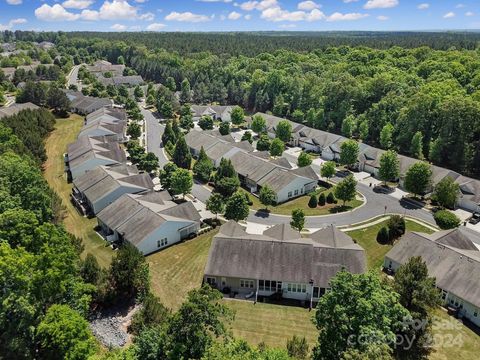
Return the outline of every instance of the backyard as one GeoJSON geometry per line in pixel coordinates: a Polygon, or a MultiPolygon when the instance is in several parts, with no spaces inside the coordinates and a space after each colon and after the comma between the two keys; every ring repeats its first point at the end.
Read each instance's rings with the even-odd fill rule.
{"type": "MultiPolygon", "coordinates": [[[[304,195],[281,204],[273,206],[269,206],[268,211],[273,214],[286,215],[290,215],[294,209],[303,209],[306,216],[312,216],[327,215],[340,212],[350,211],[362,205],[363,201],[358,198],[352,201],[348,202],[343,207],[341,200],[336,204],[329,204],[327,203],[323,206],[318,206],[314,208],[311,208],[307,205],[310,199],[310,195],[304,195]]],[[[251,209],[265,211],[265,206],[260,202],[259,198],[242,188],[239,189],[243,192],[248,195],[252,203],[250,207],[251,209]]],[[[317,198],[320,193],[324,193],[326,198],[333,190],[333,187],[329,189],[319,188],[315,191],[317,198]]]]}

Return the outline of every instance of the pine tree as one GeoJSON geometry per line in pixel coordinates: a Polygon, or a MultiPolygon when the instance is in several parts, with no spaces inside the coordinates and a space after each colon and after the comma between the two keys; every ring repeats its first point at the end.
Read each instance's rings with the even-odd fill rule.
{"type": "Polygon", "coordinates": [[[192,157],[188,146],[185,140],[184,136],[180,136],[176,143],[174,152],[172,158],[172,160],[178,167],[186,169],[190,169],[192,157]]]}

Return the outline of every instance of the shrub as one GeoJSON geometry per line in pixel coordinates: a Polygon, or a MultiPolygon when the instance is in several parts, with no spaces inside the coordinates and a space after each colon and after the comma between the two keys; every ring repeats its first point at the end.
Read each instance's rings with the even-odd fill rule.
{"type": "Polygon", "coordinates": [[[404,218],[398,215],[392,215],[388,221],[387,225],[389,233],[390,241],[392,241],[398,238],[404,234],[405,232],[406,226],[404,218]]]}
{"type": "Polygon", "coordinates": [[[308,204],[309,207],[312,208],[316,208],[318,204],[318,202],[317,198],[315,194],[312,194],[310,197],[308,204]]]}
{"type": "Polygon", "coordinates": [[[249,195],[246,193],[244,193],[246,200],[247,204],[250,206],[254,205],[253,204],[253,201],[251,200],[249,195]]]}
{"type": "Polygon", "coordinates": [[[387,227],[382,227],[377,234],[377,235],[376,239],[378,243],[383,244],[385,244],[389,242],[389,237],[390,239],[389,232],[389,231],[387,227]]]}
{"type": "Polygon", "coordinates": [[[438,226],[442,229],[451,229],[459,226],[460,224],[460,219],[453,213],[447,210],[439,210],[434,214],[434,218],[438,226]]]}
{"type": "Polygon", "coordinates": [[[336,200],[334,195],[333,192],[331,192],[327,195],[326,200],[326,202],[330,204],[331,204],[335,203],[335,199],[336,200]]]}
{"type": "Polygon", "coordinates": [[[318,205],[320,206],[324,206],[326,203],[326,198],[324,193],[322,192],[319,196],[318,201],[318,205]]]}

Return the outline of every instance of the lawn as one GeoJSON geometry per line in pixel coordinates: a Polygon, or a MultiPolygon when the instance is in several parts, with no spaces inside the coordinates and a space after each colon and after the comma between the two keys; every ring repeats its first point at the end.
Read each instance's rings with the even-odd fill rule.
{"type": "MultiPolygon", "coordinates": [[[[312,216],[327,215],[335,213],[349,211],[363,204],[363,201],[356,199],[346,203],[345,207],[342,206],[340,201],[336,204],[328,204],[314,208],[310,208],[308,204],[310,197],[309,195],[305,195],[275,206],[271,206],[267,209],[273,214],[286,215],[290,215],[294,209],[303,209],[306,216],[312,216]]],[[[265,206],[260,202],[258,198],[241,187],[240,189],[249,196],[253,204],[250,209],[257,210],[265,209],[265,206]]],[[[333,188],[328,189],[320,188],[315,191],[318,196],[322,191],[326,196],[333,191],[333,188]]]]}
{"type": "MultiPolygon", "coordinates": [[[[383,263],[384,256],[392,247],[392,245],[385,245],[379,244],[376,240],[376,236],[381,227],[386,226],[387,220],[386,221],[365,228],[348,232],[346,233],[354,239],[365,249],[367,257],[367,264],[369,269],[379,269],[383,263]]],[[[406,227],[407,231],[415,231],[420,232],[430,233],[434,232],[430,229],[413,221],[406,219],[406,227]]]]}
{"type": "Polygon", "coordinates": [[[82,239],[85,249],[83,256],[89,253],[95,255],[100,265],[106,266],[110,263],[113,252],[111,249],[105,246],[105,242],[93,229],[97,224],[96,218],[89,219],[80,215],[70,201],[70,196],[72,185],[67,183],[64,173],[64,166],[63,155],[66,151],[67,145],[75,141],[78,134],[83,124],[83,118],[77,115],[73,114],[67,119],[57,119],[55,130],[49,135],[45,145],[48,158],[44,165],[44,176],[50,186],[60,197],[65,208],[63,221],[67,231],[82,239]]]}

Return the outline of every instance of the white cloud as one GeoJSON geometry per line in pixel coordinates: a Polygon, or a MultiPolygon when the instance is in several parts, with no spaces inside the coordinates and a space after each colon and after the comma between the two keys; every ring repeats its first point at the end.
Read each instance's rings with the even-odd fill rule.
{"type": "Polygon", "coordinates": [[[173,11],[165,17],[165,20],[169,21],[190,22],[196,23],[199,22],[206,22],[211,20],[211,18],[205,15],[190,13],[192,12],[185,12],[181,13],[173,11]]]}
{"type": "Polygon", "coordinates": [[[6,25],[0,24],[0,31],[11,30],[14,26],[18,24],[22,24],[27,23],[27,20],[24,18],[16,18],[18,19],[13,19],[9,21],[6,25]]]}
{"type": "Polygon", "coordinates": [[[390,8],[395,7],[399,4],[399,0],[368,0],[366,4],[364,5],[364,9],[369,9],[386,8],[390,8]]]}
{"type": "Polygon", "coordinates": [[[327,17],[327,21],[331,22],[338,21],[349,21],[358,20],[369,16],[369,14],[355,13],[348,13],[344,14],[337,12],[336,12],[331,15],[327,17]]]}
{"type": "Polygon", "coordinates": [[[426,3],[422,3],[418,5],[417,8],[421,10],[424,10],[429,8],[430,6],[430,4],[426,3]]]}
{"type": "Polygon", "coordinates": [[[296,24],[282,24],[278,26],[280,27],[279,28],[285,29],[296,28],[296,24]]]}
{"type": "Polygon", "coordinates": [[[80,15],[68,12],[64,7],[58,4],[51,6],[47,4],[43,4],[43,5],[35,10],[35,15],[39,20],[48,21],[73,21],[79,19],[80,15]]]}
{"type": "Polygon", "coordinates": [[[89,7],[95,1],[91,0],[67,0],[62,3],[63,8],[80,9],[85,9],[89,7]]]}
{"type": "Polygon", "coordinates": [[[457,8],[463,8],[466,6],[464,4],[460,3],[455,6],[457,8]]]}
{"type": "Polygon", "coordinates": [[[233,11],[234,12],[229,13],[227,17],[230,20],[237,20],[242,17],[242,14],[241,14],[237,12],[233,11]]]}
{"type": "Polygon", "coordinates": [[[309,11],[311,10],[320,8],[320,5],[316,3],[313,1],[303,1],[299,3],[298,2],[297,8],[300,10],[304,10],[309,11]]]}
{"type": "Polygon", "coordinates": [[[475,14],[473,12],[469,11],[465,13],[465,16],[470,17],[470,16],[474,16],[475,14]]]}
{"type": "Polygon", "coordinates": [[[148,21],[153,21],[155,16],[156,15],[150,12],[146,13],[145,13],[138,16],[138,19],[148,21]]]}
{"type": "Polygon", "coordinates": [[[247,20],[250,20],[251,19],[251,15],[249,14],[247,14],[243,17],[247,20]]]}
{"type": "Polygon", "coordinates": [[[376,17],[378,18],[377,19],[381,21],[385,21],[389,19],[389,18],[388,16],[380,15],[376,17]]]}
{"type": "Polygon", "coordinates": [[[255,9],[261,11],[271,8],[279,7],[278,1],[276,0],[263,0],[261,1],[248,1],[243,3],[239,5],[241,9],[246,11],[250,11],[255,9]]]}
{"type": "Polygon", "coordinates": [[[100,17],[98,11],[85,9],[87,10],[83,10],[80,15],[81,17],[81,19],[89,21],[95,21],[100,19],[100,17]]]}
{"type": "Polygon", "coordinates": [[[86,9],[81,12],[80,17],[83,20],[91,21],[102,20],[136,20],[153,21],[155,16],[153,13],[149,12],[142,14],[138,14],[138,8],[129,4],[127,0],[114,0],[110,1],[106,0],[102,5],[99,10],[92,10],[86,9]]]}
{"type": "Polygon", "coordinates": [[[22,4],[23,1],[21,0],[7,0],[7,3],[11,5],[18,5],[22,4]]]}
{"type": "Polygon", "coordinates": [[[278,6],[270,8],[268,8],[262,11],[261,18],[266,20],[275,22],[284,21],[288,21],[292,22],[299,21],[314,21],[323,19],[326,16],[319,9],[315,9],[310,12],[300,11],[290,11],[282,9],[278,6]]]}
{"type": "Polygon", "coordinates": [[[455,13],[453,12],[449,12],[447,13],[442,17],[446,19],[455,17],[455,13]]]}
{"type": "Polygon", "coordinates": [[[146,30],[151,31],[159,31],[166,27],[166,25],[161,23],[153,23],[149,25],[148,25],[146,29],[146,30]]]}
{"type": "Polygon", "coordinates": [[[121,24],[115,24],[111,26],[110,29],[117,31],[124,31],[126,30],[126,26],[121,24]]]}

